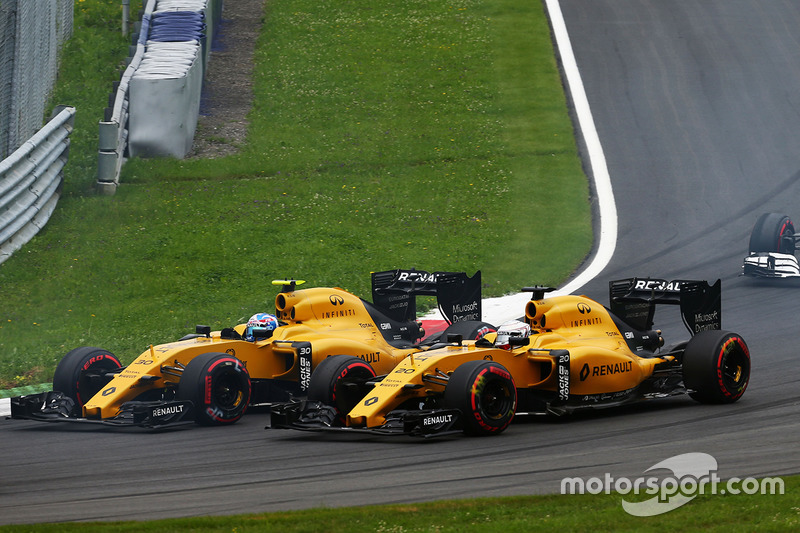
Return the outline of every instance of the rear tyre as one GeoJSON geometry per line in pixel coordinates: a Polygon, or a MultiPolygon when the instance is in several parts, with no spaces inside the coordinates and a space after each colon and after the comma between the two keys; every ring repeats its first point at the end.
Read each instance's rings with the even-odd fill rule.
{"type": "Polygon", "coordinates": [[[690,396],[701,403],[731,403],[737,401],[743,394],[748,384],[750,373],[750,359],[749,350],[743,338],[735,333],[715,330],[697,333],[688,343],[683,356],[683,368],[684,384],[690,391],[690,396]]]}
{"type": "Polygon", "coordinates": [[[749,248],[750,252],[777,252],[791,255],[795,253],[794,227],[792,222],[788,216],[780,213],[765,213],[759,216],[753,228],[750,239],[749,248]]]}
{"type": "Polygon", "coordinates": [[[447,339],[448,334],[456,334],[461,335],[463,340],[476,340],[478,339],[487,333],[496,331],[496,328],[492,325],[488,323],[480,321],[462,321],[460,322],[456,322],[448,326],[441,334],[439,341],[444,343],[447,339]]]}
{"type": "Polygon", "coordinates": [[[95,347],[79,347],[68,352],[61,360],[57,366],[53,380],[53,389],[69,397],[75,402],[75,406],[79,409],[105,386],[111,380],[106,376],[107,372],[119,369],[122,365],[118,358],[108,350],[95,347]]]}
{"type": "Polygon", "coordinates": [[[366,382],[376,377],[375,371],[368,363],[356,357],[347,355],[334,355],[323,360],[312,373],[309,385],[308,400],[317,401],[336,408],[338,421],[343,422],[346,416],[369,391],[366,382]]]}
{"type": "Polygon", "coordinates": [[[507,428],[514,416],[517,402],[516,388],[512,376],[503,366],[495,362],[479,360],[465,363],[455,369],[444,391],[444,407],[461,410],[463,417],[463,432],[469,435],[497,435],[507,428]]]}
{"type": "Polygon", "coordinates": [[[240,360],[228,354],[211,352],[197,356],[188,363],[180,379],[176,396],[178,400],[193,402],[195,422],[200,425],[228,425],[237,422],[245,412],[249,403],[251,394],[251,383],[248,371],[240,360]]]}

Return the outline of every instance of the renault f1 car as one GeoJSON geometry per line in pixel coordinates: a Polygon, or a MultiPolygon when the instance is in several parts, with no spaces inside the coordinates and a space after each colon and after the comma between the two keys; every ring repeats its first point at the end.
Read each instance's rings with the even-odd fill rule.
{"type": "Polygon", "coordinates": [[[743,260],[742,275],[760,278],[781,278],[800,277],[800,265],[795,255],[797,241],[800,237],[796,236],[793,223],[788,216],[780,213],[764,213],[758,217],[751,233],[749,244],[749,255],[743,260]]]}
{"type": "Polygon", "coordinates": [[[686,394],[703,403],[731,403],[742,397],[750,375],[750,353],[741,335],[721,330],[721,292],[719,280],[713,286],[704,281],[671,281],[634,278],[610,282],[610,309],[582,295],[543,297],[550,289],[535,287],[524,311],[524,321],[499,326],[498,330],[475,341],[465,341],[454,334],[443,347],[408,356],[389,373],[376,377],[351,357],[337,356],[324,360],[311,378],[308,400],[273,404],[271,427],[316,431],[344,431],[427,437],[461,432],[471,435],[496,435],[505,430],[517,413],[563,415],[580,409],[613,407],[640,400],[686,394]],[[661,332],[653,329],[653,313],[657,304],[679,304],[683,321],[693,336],[666,349],[661,332]]]}
{"type": "Polygon", "coordinates": [[[278,282],[282,287],[275,300],[275,316],[258,314],[254,322],[212,332],[210,326],[197,326],[196,332],[179,340],[150,347],[126,366],[109,350],[93,347],[79,347],[67,353],[56,368],[51,392],[11,398],[11,418],[47,421],[73,421],[103,423],[109,425],[159,427],[189,422],[205,425],[223,425],[237,422],[250,404],[261,404],[306,395],[312,374],[323,360],[332,355],[345,356],[382,373],[390,372],[405,356],[428,348],[439,336],[455,332],[472,338],[491,326],[481,322],[480,271],[470,278],[463,273],[398,270],[372,273],[373,304],[339,288],[313,288],[298,290],[296,280],[278,282]],[[416,319],[416,296],[434,296],[449,326],[441,333],[423,338],[424,330],[416,319]]]}

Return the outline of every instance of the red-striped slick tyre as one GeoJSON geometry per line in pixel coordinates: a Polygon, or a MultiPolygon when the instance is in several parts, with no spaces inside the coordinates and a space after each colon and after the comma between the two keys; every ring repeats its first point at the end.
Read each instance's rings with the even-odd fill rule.
{"type": "Polygon", "coordinates": [[[461,410],[463,417],[463,432],[469,435],[497,435],[507,428],[514,416],[517,402],[516,388],[512,377],[505,367],[495,362],[481,360],[468,362],[461,365],[453,372],[445,389],[444,398],[445,407],[461,410]]]}
{"type": "Polygon", "coordinates": [[[342,354],[329,357],[324,360],[313,370],[309,384],[308,401],[317,401],[336,408],[339,422],[343,422],[346,416],[370,390],[364,383],[376,377],[374,369],[366,362],[356,357],[342,354]]]}
{"type": "Polygon", "coordinates": [[[775,252],[793,255],[795,251],[794,228],[793,223],[787,215],[776,213],[765,213],[759,216],[752,230],[749,245],[749,252],[775,252]]]}
{"type": "Polygon", "coordinates": [[[249,403],[251,394],[251,383],[248,371],[240,360],[228,354],[212,352],[200,355],[192,359],[186,366],[178,385],[177,400],[190,401],[194,404],[195,422],[200,425],[229,425],[239,420],[245,412],[249,403]]]}
{"type": "Polygon", "coordinates": [[[462,339],[467,340],[476,340],[478,339],[487,333],[496,331],[496,328],[492,325],[488,323],[480,321],[464,321],[460,322],[456,322],[450,325],[442,332],[439,340],[442,342],[446,342],[448,334],[457,334],[462,335],[462,339]]]}
{"type": "Polygon", "coordinates": [[[79,409],[107,384],[111,380],[106,376],[106,372],[120,369],[122,365],[118,358],[110,351],[100,348],[87,346],[73,349],[64,356],[57,366],[53,380],[53,390],[60,392],[69,397],[75,402],[75,406],[79,409]]]}
{"type": "Polygon", "coordinates": [[[690,396],[701,403],[731,403],[737,401],[744,393],[749,380],[751,364],[749,350],[743,338],[736,333],[714,330],[697,333],[687,344],[683,357],[683,368],[684,384],[690,391],[690,396]]]}

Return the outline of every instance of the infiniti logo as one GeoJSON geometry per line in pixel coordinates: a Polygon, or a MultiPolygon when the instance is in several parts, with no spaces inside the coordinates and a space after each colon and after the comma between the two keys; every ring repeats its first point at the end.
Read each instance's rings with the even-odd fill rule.
{"type": "Polygon", "coordinates": [[[331,295],[329,298],[330,302],[335,306],[345,303],[343,297],[336,295],[331,295]]]}
{"type": "Polygon", "coordinates": [[[582,314],[587,314],[591,312],[591,307],[587,304],[582,302],[577,304],[578,311],[582,314]]]}

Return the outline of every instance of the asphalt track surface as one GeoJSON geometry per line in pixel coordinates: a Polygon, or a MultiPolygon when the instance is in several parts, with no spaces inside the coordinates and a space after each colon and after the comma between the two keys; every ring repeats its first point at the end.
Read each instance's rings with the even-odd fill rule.
{"type": "MultiPolygon", "coordinates": [[[[618,240],[612,260],[597,278],[579,291],[607,303],[607,280],[633,276],[723,280],[723,327],[742,333],[751,348],[753,366],[750,387],[741,401],[729,406],[704,406],[682,397],[554,421],[519,421],[497,438],[449,438],[425,443],[407,438],[308,434],[264,429],[269,415],[255,412],[230,428],[185,428],[162,433],[0,420],[0,523],[88,520],[121,520],[221,514],[555,492],[564,477],[639,477],[654,464],[681,453],[704,452],[716,457],[719,477],[776,476],[799,473],[800,409],[795,341],[800,283],[759,283],[738,276],[752,226],[760,212],[782,211],[800,220],[800,106],[799,5],[792,1],[707,0],[703,2],[656,0],[562,0],[561,7],[611,176],[618,213],[618,240]]],[[[662,315],[667,340],[686,338],[676,317],[662,315]]]]}

